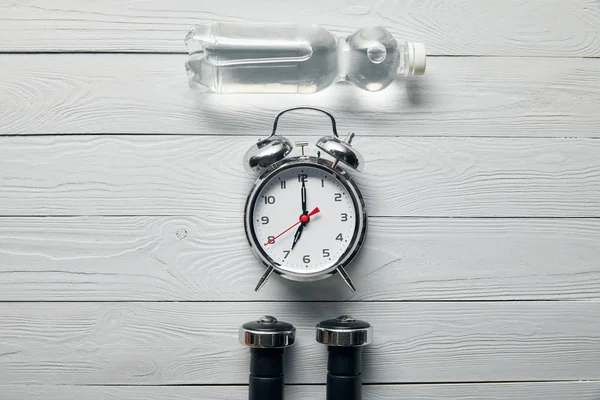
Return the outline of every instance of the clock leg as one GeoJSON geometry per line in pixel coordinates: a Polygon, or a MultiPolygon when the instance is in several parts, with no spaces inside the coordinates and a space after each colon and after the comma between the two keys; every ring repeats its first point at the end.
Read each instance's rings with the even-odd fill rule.
{"type": "Polygon", "coordinates": [[[337,270],[340,276],[343,280],[349,287],[352,291],[356,291],[355,287],[352,282],[349,276],[345,270],[342,266],[338,266],[337,270]]]}
{"type": "Polygon", "coordinates": [[[274,269],[273,267],[268,267],[264,274],[263,275],[260,279],[256,287],[255,286],[255,291],[258,292],[264,285],[269,278],[272,273],[274,269]]]}

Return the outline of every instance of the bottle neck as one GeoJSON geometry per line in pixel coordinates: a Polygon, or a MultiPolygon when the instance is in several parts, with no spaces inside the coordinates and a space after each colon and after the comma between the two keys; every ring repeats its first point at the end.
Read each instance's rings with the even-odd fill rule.
{"type": "Polygon", "coordinates": [[[350,54],[351,50],[346,38],[342,38],[338,38],[337,44],[338,66],[338,80],[346,80],[348,73],[349,66],[350,60],[350,54]]]}
{"type": "Polygon", "coordinates": [[[407,42],[403,40],[397,40],[398,50],[398,55],[399,59],[397,73],[400,76],[404,76],[404,77],[408,76],[407,71],[407,64],[406,66],[408,56],[407,49],[407,42]]]}

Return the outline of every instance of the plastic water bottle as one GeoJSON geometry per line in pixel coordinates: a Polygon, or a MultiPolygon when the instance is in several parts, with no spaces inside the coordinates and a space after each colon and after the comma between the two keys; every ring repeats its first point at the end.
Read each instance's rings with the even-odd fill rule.
{"type": "Polygon", "coordinates": [[[384,89],[398,76],[423,75],[426,64],[426,57],[424,44],[397,41],[385,28],[379,27],[364,28],[345,38],[338,38],[322,27],[315,25],[225,23],[212,23],[192,27],[186,37],[185,42],[190,55],[185,67],[190,81],[201,89],[218,93],[312,93],[322,90],[339,81],[347,81],[362,89],[375,92],[384,89]]]}

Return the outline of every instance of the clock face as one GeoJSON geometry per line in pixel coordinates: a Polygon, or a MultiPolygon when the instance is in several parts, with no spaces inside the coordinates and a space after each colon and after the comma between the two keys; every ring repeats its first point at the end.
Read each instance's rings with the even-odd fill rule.
{"type": "Polygon", "coordinates": [[[346,182],[330,169],[314,163],[296,163],[281,167],[264,179],[251,196],[247,217],[250,230],[249,236],[259,254],[267,263],[284,272],[306,276],[321,274],[342,264],[350,252],[362,243],[362,213],[362,203],[357,197],[357,190],[346,182]]]}

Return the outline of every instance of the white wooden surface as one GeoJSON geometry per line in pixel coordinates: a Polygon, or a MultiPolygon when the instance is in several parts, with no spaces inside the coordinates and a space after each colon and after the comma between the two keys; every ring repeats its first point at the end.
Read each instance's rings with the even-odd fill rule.
{"type": "Polygon", "coordinates": [[[554,300],[599,299],[600,275],[598,268],[600,248],[600,222],[596,219],[523,219],[371,218],[369,235],[359,258],[348,270],[359,290],[352,294],[338,278],[303,286],[276,277],[257,294],[254,288],[263,271],[250,253],[238,217],[106,217],[4,218],[0,220],[0,301],[71,301],[190,300],[197,301],[316,300],[532,300],[539,299],[554,300]]]}
{"type": "MultiPolygon", "coordinates": [[[[540,399],[597,400],[600,396],[600,302],[600,112],[600,3],[594,0],[385,0],[369,3],[352,0],[304,1],[93,0],[11,0],[0,3],[0,400],[20,399],[244,399],[248,352],[235,341],[239,324],[269,312],[299,327],[299,344],[287,354],[288,399],[324,399],[325,349],[314,342],[312,328],[319,320],[347,312],[374,324],[377,339],[365,352],[366,399],[540,399]],[[242,203],[254,177],[241,169],[241,155],[253,141],[267,133],[276,111],[296,105],[321,106],[335,112],[341,132],[356,131],[356,145],[368,160],[365,173],[355,178],[363,188],[370,214],[370,232],[362,254],[349,270],[360,290],[353,294],[336,278],[308,286],[273,278],[259,294],[252,290],[262,271],[247,248],[241,222],[242,203]],[[207,96],[187,88],[182,39],[189,25],[215,20],[287,21],[319,23],[342,35],[373,23],[387,26],[396,36],[426,43],[429,55],[427,75],[373,95],[341,84],[313,96],[207,96]]],[[[328,132],[327,120],[302,112],[282,119],[281,130],[295,140],[309,136],[310,141],[328,132]]]]}
{"type": "Polygon", "coordinates": [[[217,3],[207,0],[94,0],[83,2],[76,0],[41,0],[33,1],[5,0],[0,9],[0,47],[8,51],[103,51],[184,52],[182,36],[190,25],[216,20],[229,21],[319,23],[339,34],[348,34],[367,25],[387,25],[397,37],[427,43],[432,54],[451,55],[571,56],[600,56],[600,11],[596,0],[428,0],[422,1],[400,0],[383,0],[374,2],[339,0],[326,1],[308,0],[302,2],[258,0],[248,1],[222,0],[217,3]]]}
{"type": "MultiPolygon", "coordinates": [[[[309,105],[327,108],[336,114],[341,132],[353,131],[362,136],[428,136],[599,137],[600,115],[597,110],[600,99],[600,59],[567,59],[520,57],[430,57],[427,62],[427,74],[404,83],[401,79],[383,92],[374,93],[358,90],[348,84],[340,84],[311,96],[285,95],[270,96],[240,95],[207,96],[189,88],[184,70],[185,55],[119,54],[0,54],[0,60],[5,76],[0,82],[0,135],[58,134],[73,133],[128,133],[248,135],[263,135],[269,132],[273,117],[282,109],[299,105],[309,105]]],[[[289,114],[281,120],[282,132],[319,136],[328,131],[326,118],[313,114],[289,114]]]]}
{"type": "MultiPolygon", "coordinates": [[[[236,217],[241,221],[245,199],[257,174],[244,172],[241,159],[246,149],[257,140],[253,137],[94,136],[15,137],[1,138],[0,157],[3,161],[3,175],[0,179],[0,215],[196,215],[204,217],[236,217]]],[[[364,154],[366,166],[363,174],[354,174],[362,188],[370,216],[535,217],[600,217],[600,141],[595,139],[559,138],[549,140],[506,138],[357,138],[353,143],[364,154]]]]}
{"type": "Polygon", "coordinates": [[[0,367],[4,384],[241,384],[247,382],[249,352],[237,342],[237,329],[249,316],[262,314],[266,310],[294,322],[297,329],[297,342],[286,355],[286,381],[290,383],[324,383],[326,378],[327,349],[314,341],[314,327],[319,320],[345,312],[373,323],[377,335],[372,345],[365,347],[363,380],[367,383],[413,383],[568,380],[594,380],[600,365],[597,349],[600,344],[600,302],[328,302],[232,302],[109,303],[0,303],[0,367]]]}
{"type": "MultiPolygon", "coordinates": [[[[373,400],[398,399],[423,400],[476,400],[485,399],[508,400],[520,399],[553,400],[597,400],[600,389],[600,381],[586,382],[521,383],[487,384],[456,384],[366,385],[363,390],[363,398],[373,400]]],[[[0,386],[4,400],[39,399],[56,400],[79,400],[83,399],[106,400],[110,399],[133,400],[163,400],[167,398],[173,400],[209,400],[244,399],[247,394],[247,386],[177,386],[173,387],[157,386],[89,386],[21,385],[9,386],[0,386]]],[[[286,400],[325,399],[325,386],[304,386],[287,385],[285,392],[286,400]]]]}

